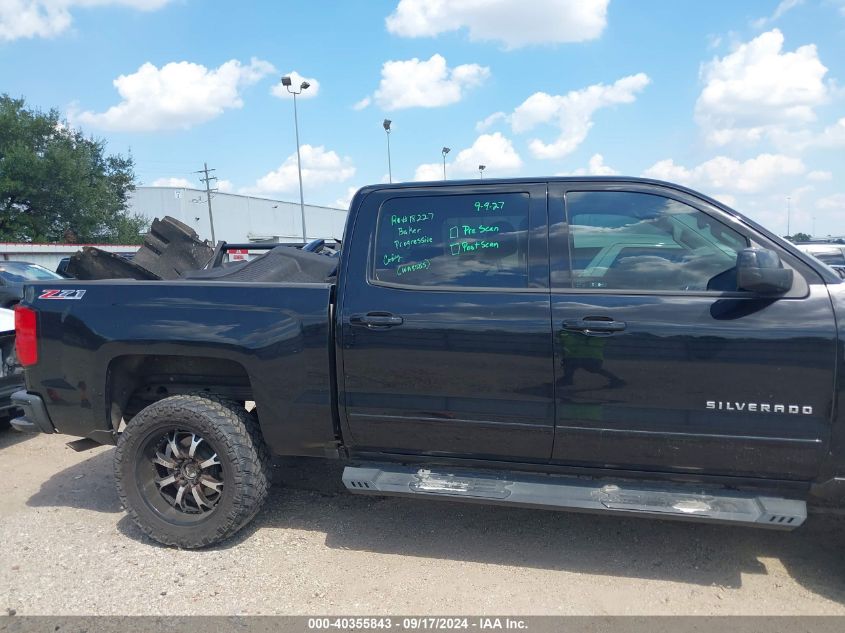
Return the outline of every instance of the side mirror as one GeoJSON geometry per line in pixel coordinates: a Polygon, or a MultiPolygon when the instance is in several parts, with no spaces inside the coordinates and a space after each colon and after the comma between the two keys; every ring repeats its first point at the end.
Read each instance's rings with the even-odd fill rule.
{"type": "Polygon", "coordinates": [[[791,269],[784,268],[779,256],[775,251],[763,249],[747,248],[738,253],[737,260],[737,283],[738,289],[765,295],[778,295],[786,293],[792,288],[793,280],[793,273],[791,269]]]}

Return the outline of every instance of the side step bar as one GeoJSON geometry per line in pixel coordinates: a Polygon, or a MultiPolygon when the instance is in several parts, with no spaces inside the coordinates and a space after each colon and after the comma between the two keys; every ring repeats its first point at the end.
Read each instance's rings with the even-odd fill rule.
{"type": "Polygon", "coordinates": [[[631,482],[610,483],[587,479],[549,475],[534,475],[511,472],[440,470],[389,464],[345,466],[342,483],[353,493],[425,497],[481,503],[550,509],[733,524],[787,530],[800,526],[807,517],[806,502],[716,489],[710,490],[674,484],[648,485],[631,482]]]}

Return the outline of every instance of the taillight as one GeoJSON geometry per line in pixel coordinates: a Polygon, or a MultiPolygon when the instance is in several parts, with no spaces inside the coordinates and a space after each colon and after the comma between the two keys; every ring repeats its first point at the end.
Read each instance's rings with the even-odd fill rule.
{"type": "Polygon", "coordinates": [[[15,341],[16,353],[18,360],[22,366],[30,366],[36,364],[38,360],[37,337],[37,315],[35,311],[25,306],[17,305],[15,308],[15,341]]]}

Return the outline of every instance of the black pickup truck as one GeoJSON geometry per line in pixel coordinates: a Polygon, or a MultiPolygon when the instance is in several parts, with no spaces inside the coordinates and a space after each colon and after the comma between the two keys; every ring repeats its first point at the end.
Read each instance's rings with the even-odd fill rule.
{"type": "Polygon", "coordinates": [[[232,535],[259,511],[270,481],[270,454],[326,457],[345,461],[343,480],[349,491],[792,529],[806,520],[808,504],[834,506],[845,502],[845,284],[830,268],[715,200],[673,184],[630,178],[560,178],[366,186],[351,202],[340,257],[300,253],[291,259],[282,246],[249,264],[255,266],[279,251],[298,274],[278,283],[213,274],[172,281],[53,281],[28,285],[17,313],[17,355],[26,368],[26,389],[14,397],[26,414],[13,422],[17,428],[77,436],[102,444],[116,444],[115,472],[120,495],[133,520],[156,541],[183,547],[202,547],[232,535]]]}

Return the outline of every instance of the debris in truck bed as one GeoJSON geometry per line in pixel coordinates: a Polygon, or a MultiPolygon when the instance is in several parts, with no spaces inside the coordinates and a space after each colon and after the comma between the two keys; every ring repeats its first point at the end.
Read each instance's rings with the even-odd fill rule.
{"type": "Polygon", "coordinates": [[[250,261],[237,262],[214,268],[186,273],[183,278],[194,280],[252,282],[291,282],[314,283],[325,282],[328,277],[332,275],[337,266],[337,259],[287,246],[281,245],[250,261]]]}
{"type": "Polygon", "coordinates": [[[119,256],[94,247],[86,247],[72,256],[68,265],[68,273],[81,280],[126,278],[143,280],[178,279],[187,271],[200,269],[208,263],[213,253],[211,245],[206,241],[201,241],[197,233],[187,225],[167,215],[163,220],[155,219],[143,243],[131,261],[119,256]]]}
{"type": "Polygon", "coordinates": [[[203,268],[212,257],[214,247],[207,241],[201,241],[197,233],[187,225],[167,215],[163,220],[154,219],[142,246],[133,259],[133,263],[155,274],[161,279],[177,279],[186,272],[203,268]]]}
{"type": "Polygon", "coordinates": [[[77,279],[82,280],[113,279],[120,278],[146,280],[154,280],[160,278],[156,275],[121,256],[95,247],[83,247],[83,249],[72,255],[67,267],[68,274],[77,279]]]}

